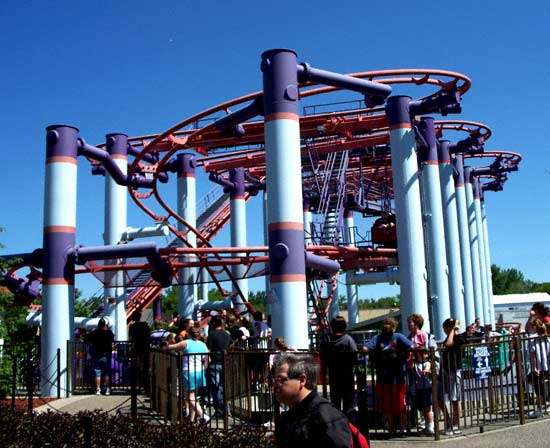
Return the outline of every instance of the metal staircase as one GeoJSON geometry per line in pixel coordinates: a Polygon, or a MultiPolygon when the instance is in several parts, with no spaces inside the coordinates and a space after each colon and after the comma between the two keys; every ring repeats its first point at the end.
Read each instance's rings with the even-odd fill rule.
{"type": "Polygon", "coordinates": [[[349,161],[349,151],[332,152],[322,156],[316,151],[314,141],[310,139],[305,142],[308,157],[302,162],[308,165],[313,175],[313,179],[308,179],[305,183],[312,192],[312,195],[318,198],[315,214],[317,219],[314,225],[314,234],[319,236],[315,239],[322,244],[336,245],[340,238],[340,228],[343,220],[344,202],[346,194],[346,173],[349,161]]]}
{"type": "Polygon", "coordinates": [[[310,338],[314,336],[321,339],[330,333],[328,317],[329,309],[338,285],[338,272],[327,280],[315,280],[311,279],[307,283],[308,309],[309,324],[310,334],[310,338]]]}

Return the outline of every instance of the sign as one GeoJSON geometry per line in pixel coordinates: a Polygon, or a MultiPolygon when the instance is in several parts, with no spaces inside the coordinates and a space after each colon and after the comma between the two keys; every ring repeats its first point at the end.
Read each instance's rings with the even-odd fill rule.
{"type": "Polygon", "coordinates": [[[488,378],[492,376],[491,359],[489,347],[485,346],[479,347],[474,347],[473,358],[474,362],[474,366],[475,378],[479,380],[488,378]]]}

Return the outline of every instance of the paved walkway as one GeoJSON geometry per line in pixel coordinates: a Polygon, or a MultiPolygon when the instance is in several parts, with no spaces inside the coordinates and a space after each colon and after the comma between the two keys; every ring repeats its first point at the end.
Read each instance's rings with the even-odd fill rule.
{"type": "MultiPolygon", "coordinates": [[[[438,442],[426,438],[414,437],[401,440],[381,441],[374,440],[370,443],[372,448],[431,448],[457,446],[464,446],[468,448],[507,448],[530,447],[544,447],[550,439],[550,418],[528,421],[526,425],[509,425],[502,423],[486,428],[486,433],[470,433],[464,436],[445,438],[438,442]]],[[[126,395],[97,396],[93,395],[80,395],[53,401],[36,409],[37,412],[58,411],[74,414],[85,410],[102,410],[112,414],[130,414],[130,397],[126,395]]],[[[148,398],[144,396],[138,396],[138,414],[147,418],[158,419],[149,413],[148,398]]]]}
{"type": "MultiPolygon", "coordinates": [[[[48,410],[56,412],[63,412],[71,414],[75,414],[81,411],[86,411],[101,410],[113,415],[120,414],[131,414],[131,403],[129,395],[120,395],[114,394],[109,396],[102,395],[98,396],[94,395],[78,395],[67,398],[58,399],[36,408],[35,412],[47,412],[48,410]]],[[[149,406],[145,404],[148,403],[148,397],[144,396],[138,396],[138,414],[145,417],[150,417],[149,406]]]]}

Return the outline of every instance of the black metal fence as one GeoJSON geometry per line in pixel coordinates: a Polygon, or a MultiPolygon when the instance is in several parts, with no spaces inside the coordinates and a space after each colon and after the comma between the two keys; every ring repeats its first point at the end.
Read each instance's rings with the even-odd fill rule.
{"type": "MultiPolygon", "coordinates": [[[[535,377],[533,362],[534,350],[547,354],[550,344],[548,338],[520,335],[504,335],[464,345],[458,354],[448,354],[443,347],[431,351],[426,357],[433,367],[421,392],[411,369],[415,351],[404,354],[402,384],[394,379],[388,385],[385,378],[377,378],[377,354],[359,351],[343,355],[353,357],[351,383],[353,404],[347,411],[349,418],[364,432],[375,438],[383,439],[403,434],[429,436],[438,439],[443,435],[456,435],[463,431],[482,432],[491,425],[523,424],[529,418],[543,416],[546,412],[546,403],[550,403],[550,375],[543,373],[535,377]],[[434,426],[428,425],[425,401],[417,400],[420,394],[429,395],[434,426]],[[397,398],[390,396],[398,390],[397,398]]],[[[275,352],[268,350],[235,350],[222,354],[223,412],[216,414],[213,403],[211,383],[197,389],[196,398],[210,425],[217,428],[226,428],[235,424],[259,425],[272,429],[280,408],[273,398],[273,386],[269,375],[275,352]]],[[[179,353],[158,351],[153,352],[152,397],[153,407],[157,412],[174,421],[186,418],[183,371],[190,356],[179,353]]],[[[318,391],[329,398],[335,398],[336,388],[332,389],[328,370],[319,356],[322,370],[318,391]]],[[[336,358],[336,365],[343,366],[349,361],[339,362],[336,358]]]]}
{"type": "MultiPolygon", "coordinates": [[[[458,352],[451,354],[442,347],[431,351],[427,357],[433,367],[421,387],[411,370],[414,352],[403,354],[402,381],[376,375],[380,362],[376,353],[352,352],[341,355],[352,358],[350,379],[338,384],[351,389],[351,405],[346,410],[351,420],[364,432],[376,438],[389,438],[403,431],[411,435],[428,433],[430,415],[419,396],[430,397],[433,415],[433,438],[438,439],[444,434],[453,435],[461,431],[480,432],[493,425],[523,424],[530,418],[540,418],[550,411],[550,341],[548,337],[519,334],[495,336],[486,340],[471,341],[458,352]]],[[[131,343],[116,343],[110,360],[112,392],[124,393],[140,390],[150,395],[152,409],[172,422],[195,418],[215,428],[228,428],[236,424],[250,424],[273,429],[277,414],[281,409],[274,399],[270,371],[276,352],[245,345],[218,356],[215,363],[211,362],[213,354],[186,354],[153,348],[145,357],[133,352],[131,343]]],[[[36,352],[18,353],[4,346],[1,353],[2,379],[6,395],[31,397],[39,392],[39,360],[36,352]]],[[[94,366],[87,346],[81,342],[69,343],[69,393],[88,393],[94,391],[94,366]]],[[[343,391],[332,384],[326,360],[319,356],[322,370],[318,390],[332,400],[343,391]]],[[[347,364],[335,359],[337,367],[347,364]]]]}

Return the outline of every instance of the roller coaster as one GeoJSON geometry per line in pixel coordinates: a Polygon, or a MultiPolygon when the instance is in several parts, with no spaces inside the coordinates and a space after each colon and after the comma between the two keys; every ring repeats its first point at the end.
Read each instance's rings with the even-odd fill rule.
{"type": "MultiPolygon", "coordinates": [[[[274,336],[286,336],[292,345],[304,346],[303,334],[325,331],[337,304],[335,297],[339,275],[347,274],[349,323],[357,324],[357,285],[385,281],[400,282],[403,313],[416,311],[428,316],[436,330],[445,315],[451,314],[467,322],[479,316],[490,323],[492,303],[484,192],[502,190],[509,173],[517,170],[522,156],[507,150],[486,150],[492,131],[485,124],[465,120],[433,119],[427,115],[462,113],[461,100],[472,84],[467,76],[446,70],[404,69],[359,72],[343,75],[295,63],[296,54],[288,50],[270,50],[262,55],[263,90],[233,99],[198,113],[157,134],[129,137],[123,134],[108,134],[105,142],[91,146],[70,126],[52,126],[47,129],[47,160],[44,247],[31,252],[4,256],[13,262],[3,277],[18,303],[28,306],[42,295],[43,324],[56,325],[72,315],[74,275],[93,275],[105,287],[106,307],[113,314],[120,338],[131,312],[149,307],[169,285],[180,285],[179,314],[188,315],[209,304],[198,298],[196,284],[213,283],[239,313],[247,311],[247,279],[268,276],[268,306],[272,309],[274,336]],[[106,236],[103,247],[80,247],[74,240],[75,229],[70,214],[77,200],[65,197],[75,186],[70,183],[77,156],[88,158],[93,175],[105,175],[110,204],[106,204],[106,236]],[[261,192],[264,197],[265,246],[249,247],[246,242],[245,204],[261,192]],[[147,215],[148,229],[126,233],[126,201],[127,196],[147,215]],[[216,184],[197,207],[195,179],[198,173],[216,184]],[[170,244],[159,248],[153,243],[133,243],[132,238],[170,233],[170,244]],[[214,247],[211,240],[230,222],[232,247],[214,247]],[[306,329],[296,334],[296,318],[306,329]],[[359,229],[368,226],[371,231],[362,235],[359,229]],[[68,303],[60,308],[51,301],[68,303]]],[[[54,341],[48,339],[43,362],[51,361],[53,346],[72,334],[68,331],[54,341]]]]}

